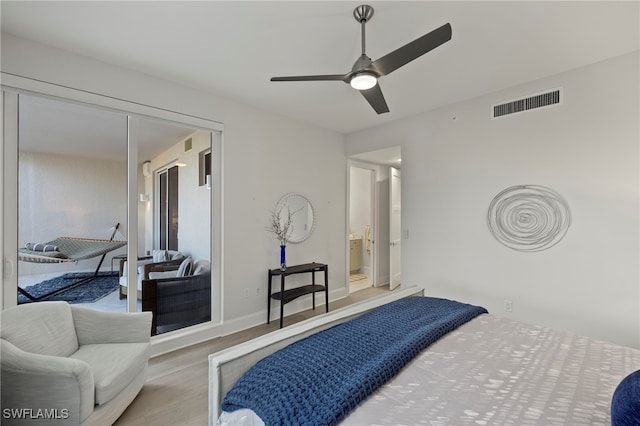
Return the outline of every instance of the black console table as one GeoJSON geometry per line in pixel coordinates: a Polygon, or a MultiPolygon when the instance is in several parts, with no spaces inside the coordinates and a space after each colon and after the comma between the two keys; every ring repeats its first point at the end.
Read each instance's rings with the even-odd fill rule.
{"type": "Polygon", "coordinates": [[[270,323],[271,303],[271,299],[280,300],[280,328],[283,328],[283,319],[284,305],[289,302],[301,296],[308,294],[312,294],[312,306],[315,310],[315,293],[325,291],[325,300],[326,312],[329,312],[328,283],[328,265],[314,262],[312,263],[290,266],[283,270],[279,268],[269,270],[268,289],[267,300],[268,298],[268,310],[267,323],[270,323]],[[304,273],[311,273],[312,280],[310,285],[303,285],[285,290],[285,277],[296,274],[301,274],[304,273]],[[280,276],[280,291],[272,293],[272,278],[275,276],[280,276]],[[316,280],[315,276],[316,272],[324,272],[324,285],[316,284],[316,280]]]}

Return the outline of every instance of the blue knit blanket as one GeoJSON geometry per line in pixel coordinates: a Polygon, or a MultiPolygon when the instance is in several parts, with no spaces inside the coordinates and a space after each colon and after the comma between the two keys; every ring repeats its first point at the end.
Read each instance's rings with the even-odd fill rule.
{"type": "Polygon", "coordinates": [[[244,407],[253,410],[266,425],[335,425],[362,401],[396,374],[421,351],[441,337],[477,316],[488,311],[483,308],[444,299],[421,297],[409,297],[380,307],[355,319],[335,326],[298,341],[261,360],[244,374],[227,394],[222,403],[222,410],[231,412],[244,407]]]}

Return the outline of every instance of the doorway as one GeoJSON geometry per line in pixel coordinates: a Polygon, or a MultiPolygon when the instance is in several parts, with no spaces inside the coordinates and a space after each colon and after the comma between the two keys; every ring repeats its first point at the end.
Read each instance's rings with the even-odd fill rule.
{"type": "Polygon", "coordinates": [[[401,269],[400,192],[401,179],[397,179],[401,172],[401,147],[394,147],[360,154],[348,158],[348,173],[347,238],[348,243],[347,254],[347,274],[350,294],[371,287],[386,288],[392,290],[400,286],[401,269]]]}
{"type": "Polygon", "coordinates": [[[159,249],[168,250],[178,250],[178,216],[179,208],[178,204],[179,196],[178,192],[179,188],[178,181],[179,177],[178,170],[178,166],[174,166],[158,172],[159,191],[159,201],[158,205],[159,211],[159,227],[158,232],[160,241],[159,244],[159,249]]]}
{"type": "Polygon", "coordinates": [[[389,283],[390,291],[400,286],[401,282],[401,242],[402,238],[401,231],[401,171],[394,167],[389,167],[389,237],[390,241],[389,246],[389,261],[390,279],[389,283]]]}
{"type": "Polygon", "coordinates": [[[364,164],[354,164],[350,166],[349,217],[349,257],[348,261],[349,269],[349,293],[351,293],[374,286],[374,278],[375,240],[372,235],[375,228],[375,195],[376,169],[364,164]]]}

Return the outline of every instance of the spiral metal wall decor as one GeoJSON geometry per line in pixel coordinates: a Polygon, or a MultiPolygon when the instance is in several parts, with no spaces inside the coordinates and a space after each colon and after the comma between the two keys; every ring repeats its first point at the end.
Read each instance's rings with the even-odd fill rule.
{"type": "Polygon", "coordinates": [[[545,250],[557,244],[565,235],[571,223],[571,216],[568,204],[558,193],[546,187],[534,185],[519,185],[505,189],[493,198],[488,210],[487,221],[490,232],[502,244],[515,250],[526,252],[533,252],[545,250]]]}

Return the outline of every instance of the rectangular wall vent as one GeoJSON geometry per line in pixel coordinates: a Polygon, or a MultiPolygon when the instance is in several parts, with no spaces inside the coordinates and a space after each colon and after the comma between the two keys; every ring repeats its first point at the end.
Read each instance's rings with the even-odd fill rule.
{"type": "Polygon", "coordinates": [[[190,151],[192,148],[192,138],[189,138],[184,141],[184,148],[185,152],[190,151]]]}
{"type": "Polygon", "coordinates": [[[562,88],[554,90],[520,99],[495,105],[492,106],[492,118],[497,118],[508,115],[527,111],[533,109],[541,108],[559,104],[561,103],[561,96],[562,88]]]}

